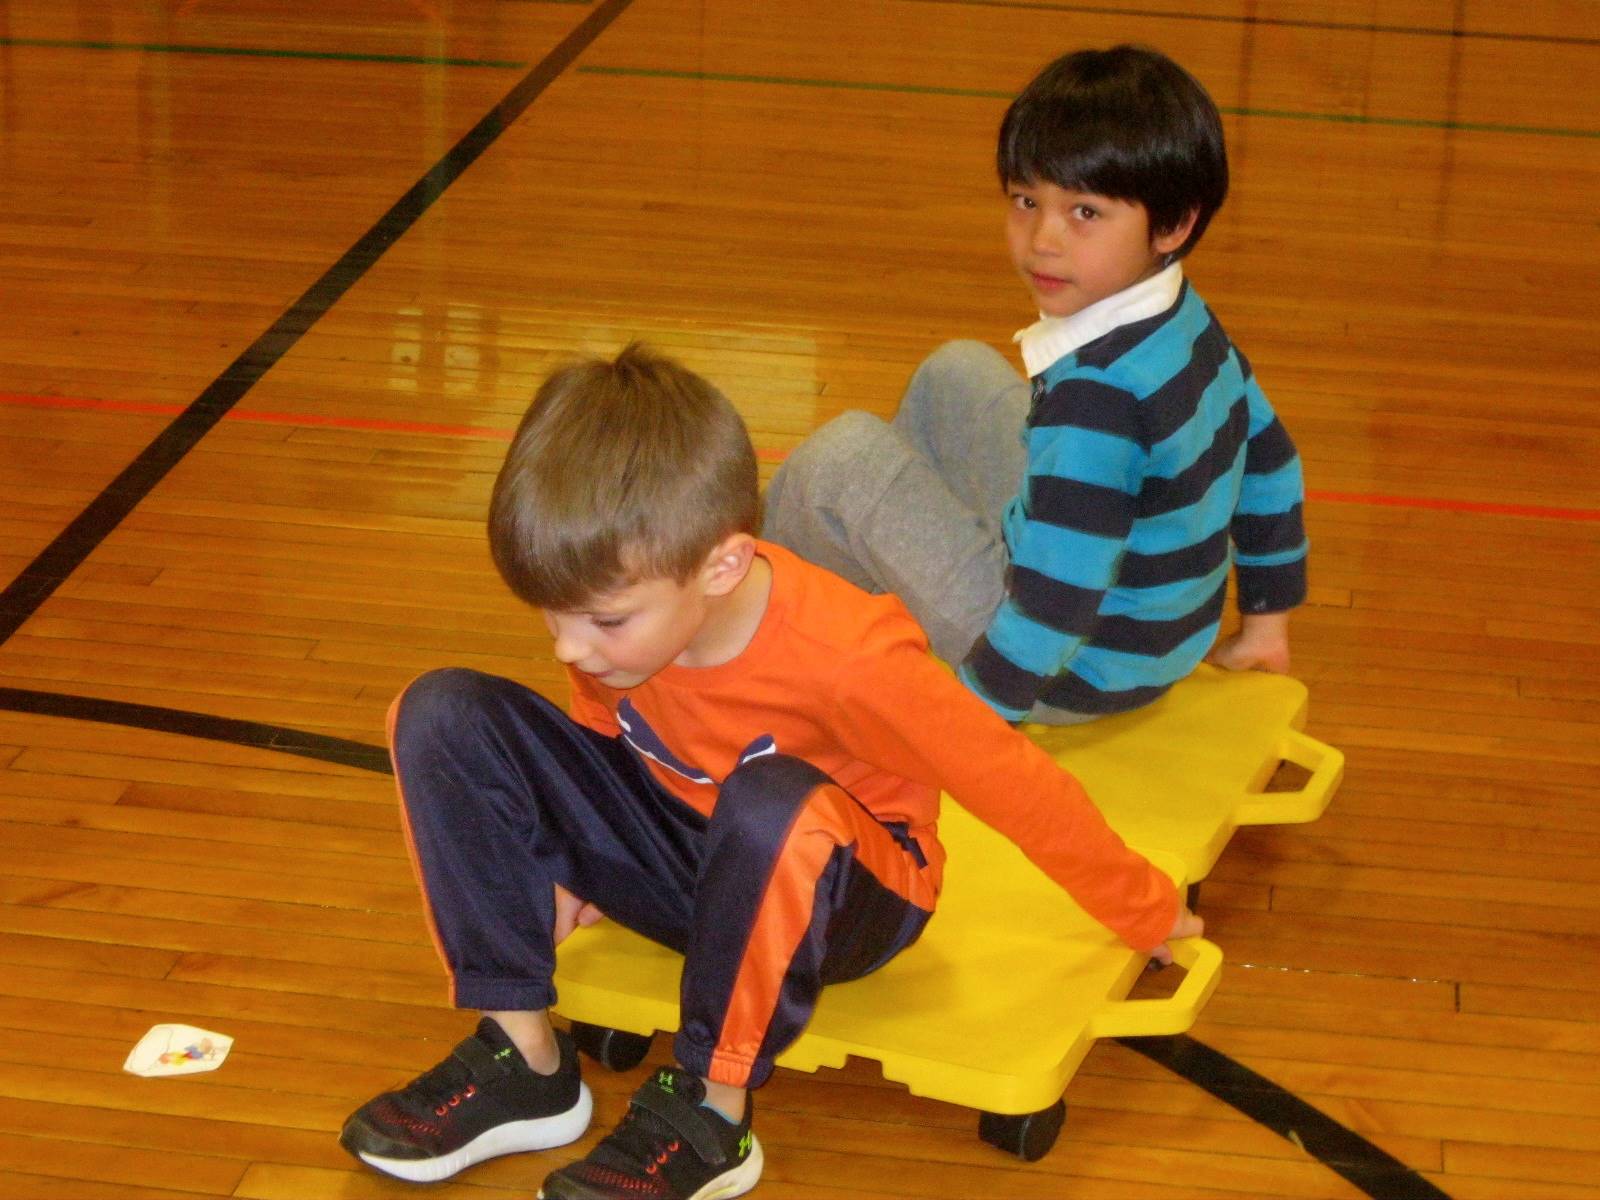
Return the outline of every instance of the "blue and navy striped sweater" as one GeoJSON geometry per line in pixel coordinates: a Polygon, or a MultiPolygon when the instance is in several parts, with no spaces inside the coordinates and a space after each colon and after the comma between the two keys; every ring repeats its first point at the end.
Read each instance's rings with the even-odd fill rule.
{"type": "Polygon", "coordinates": [[[1004,530],[1010,558],[1006,598],[959,670],[963,680],[1008,720],[1022,719],[1036,702],[1088,715],[1125,711],[1149,702],[1193,669],[1213,643],[1220,623],[1230,562],[1236,563],[1239,607],[1245,614],[1284,611],[1304,600],[1306,586],[1302,472],[1296,450],[1242,357],[1197,293],[1185,282],[1174,304],[1162,313],[1117,328],[1051,364],[1033,381],[1033,400],[1024,431],[1028,465],[1021,489],[1006,511],[1004,530]]]}

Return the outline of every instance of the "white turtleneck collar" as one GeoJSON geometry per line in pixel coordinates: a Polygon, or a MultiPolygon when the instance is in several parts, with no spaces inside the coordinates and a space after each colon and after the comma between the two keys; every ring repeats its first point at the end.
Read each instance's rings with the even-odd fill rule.
{"type": "Polygon", "coordinates": [[[1181,263],[1174,262],[1153,276],[1065,317],[1041,316],[1040,320],[1015,334],[1028,375],[1037,376],[1051,364],[1118,327],[1164,312],[1173,304],[1180,292],[1183,278],[1181,263]]]}

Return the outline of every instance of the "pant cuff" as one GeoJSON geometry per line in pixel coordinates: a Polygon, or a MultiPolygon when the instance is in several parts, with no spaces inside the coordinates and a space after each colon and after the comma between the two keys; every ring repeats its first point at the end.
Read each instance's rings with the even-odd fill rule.
{"type": "Polygon", "coordinates": [[[770,1077],[774,1069],[772,1059],[759,1057],[755,1061],[691,1044],[681,1033],[674,1040],[674,1054],[679,1065],[693,1073],[728,1086],[752,1089],[762,1086],[770,1077]]]}
{"type": "Polygon", "coordinates": [[[457,1008],[507,1012],[528,1011],[539,1011],[553,1007],[556,1002],[556,991],[550,983],[536,983],[524,980],[463,979],[458,977],[452,986],[452,1002],[457,1008]]]}

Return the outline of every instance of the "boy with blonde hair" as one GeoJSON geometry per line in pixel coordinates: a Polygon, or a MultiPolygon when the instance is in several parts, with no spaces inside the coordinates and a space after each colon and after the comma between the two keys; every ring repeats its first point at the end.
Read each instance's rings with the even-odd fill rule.
{"type": "Polygon", "coordinates": [[[409,845],[456,1006],[482,1011],[477,1029],[439,1066],[352,1114],[340,1140],[365,1163],[408,1180],[439,1180],[491,1155],[556,1146],[582,1135],[591,1112],[570,1037],[552,1026],[554,947],[576,925],[605,915],[684,954],[676,1067],[657,1071],[637,1092],[618,1126],[585,1158],[550,1174],[539,1195],[549,1200],[733,1197],[751,1189],[763,1168],[750,1095],[807,1023],[822,985],[871,973],[916,939],[935,908],[945,856],[935,829],[941,789],[1017,842],[1040,867],[1131,946],[1166,959],[1165,939],[1201,932],[1168,879],[1118,839],[1072,777],[990,711],[927,655],[924,636],[897,599],[873,596],[757,538],[756,458],[737,412],[711,385],[676,364],[631,346],[616,359],[559,370],[539,389],[494,487],[489,524],[492,556],[514,593],[543,612],[573,686],[569,716],[518,683],[463,670],[433,671],[406,689],[391,711],[391,742],[409,845]]]}

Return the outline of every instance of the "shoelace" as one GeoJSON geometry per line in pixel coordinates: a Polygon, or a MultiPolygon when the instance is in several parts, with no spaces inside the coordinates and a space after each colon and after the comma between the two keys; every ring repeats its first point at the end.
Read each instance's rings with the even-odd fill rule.
{"type": "Polygon", "coordinates": [[[682,1148],[681,1140],[669,1129],[658,1126],[654,1120],[640,1117],[636,1110],[630,1109],[616,1128],[602,1142],[615,1153],[619,1160],[637,1164],[642,1173],[653,1176],[682,1148]]]}
{"type": "Polygon", "coordinates": [[[474,1097],[478,1092],[475,1084],[469,1083],[464,1090],[452,1094],[441,1103],[435,1106],[433,1110],[436,1116],[445,1116],[451,1108],[458,1107],[462,1101],[474,1097]]]}
{"type": "Polygon", "coordinates": [[[447,1061],[436,1066],[414,1080],[402,1090],[402,1095],[419,1109],[431,1110],[435,1116],[445,1117],[452,1108],[458,1107],[463,1100],[472,1098],[478,1091],[476,1085],[458,1065],[447,1061]]]}

